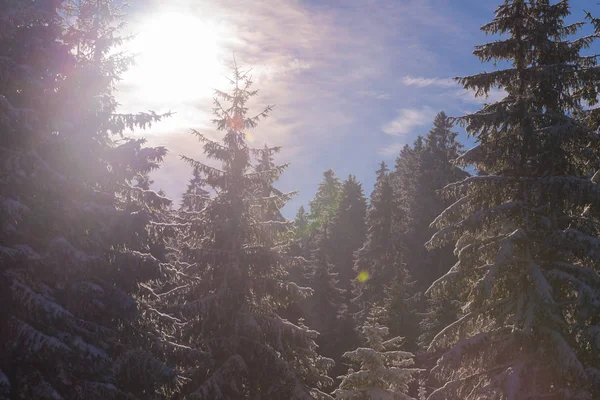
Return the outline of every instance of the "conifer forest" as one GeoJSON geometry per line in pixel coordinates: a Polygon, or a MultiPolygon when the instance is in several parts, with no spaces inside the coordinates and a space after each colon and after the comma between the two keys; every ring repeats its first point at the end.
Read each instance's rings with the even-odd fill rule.
{"type": "Polygon", "coordinates": [[[249,140],[285,108],[265,105],[251,69],[232,54],[226,66],[227,84],[215,89],[205,129],[187,128],[197,146],[174,156],[189,169],[179,193],[166,193],[152,181],[171,149],[147,142],[143,132],[172,118],[179,111],[165,99],[156,111],[124,112],[117,87],[137,55],[123,50],[130,9],[119,0],[0,0],[0,400],[531,400],[600,400],[600,107],[600,67],[595,49],[600,38],[600,7],[584,10],[577,0],[495,0],[481,29],[488,39],[461,56],[480,65],[480,72],[455,78],[456,86],[483,99],[474,111],[452,116],[441,110],[427,122],[428,132],[400,148],[393,163],[382,162],[371,174],[375,183],[366,188],[353,173],[345,177],[330,168],[311,178],[319,184],[310,201],[289,213],[284,207],[297,194],[279,189],[289,163],[279,143],[249,140]],[[502,97],[487,96],[496,89],[502,97]]]}

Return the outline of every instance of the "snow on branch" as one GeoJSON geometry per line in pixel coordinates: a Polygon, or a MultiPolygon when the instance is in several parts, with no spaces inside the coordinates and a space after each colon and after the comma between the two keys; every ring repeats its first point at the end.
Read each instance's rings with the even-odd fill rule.
{"type": "Polygon", "coordinates": [[[43,296],[34,292],[27,286],[21,283],[16,279],[12,279],[11,289],[13,299],[25,309],[28,315],[40,317],[47,321],[55,321],[57,320],[66,323],[72,319],[73,315],[67,310],[58,304],[43,296]]]}
{"type": "Polygon", "coordinates": [[[73,351],[64,343],[55,337],[43,333],[24,322],[13,317],[9,317],[7,323],[10,328],[9,332],[13,334],[9,336],[6,343],[17,349],[22,353],[31,356],[39,353],[43,353],[48,356],[52,357],[56,357],[56,353],[63,353],[71,354],[73,351]]]}

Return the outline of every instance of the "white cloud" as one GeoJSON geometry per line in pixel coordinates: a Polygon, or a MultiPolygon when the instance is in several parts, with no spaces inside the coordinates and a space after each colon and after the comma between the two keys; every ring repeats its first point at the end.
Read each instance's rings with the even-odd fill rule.
{"type": "Polygon", "coordinates": [[[419,109],[413,108],[407,108],[399,110],[397,117],[382,126],[382,131],[390,135],[404,135],[408,134],[416,127],[431,123],[435,114],[432,108],[428,107],[424,107],[419,109]]]}
{"type": "MultiPolygon", "coordinates": [[[[176,59],[172,60],[177,68],[166,70],[157,77],[166,91],[173,89],[193,87],[181,76],[181,71],[193,70],[207,90],[194,90],[189,98],[150,98],[136,80],[122,81],[118,100],[124,105],[122,111],[129,112],[151,109],[160,112],[171,110],[177,113],[173,117],[152,127],[150,134],[152,143],[165,144],[172,151],[163,168],[153,174],[157,187],[164,187],[169,195],[176,197],[184,188],[190,173],[188,166],[178,160],[179,153],[189,154],[202,151],[188,133],[191,127],[217,136],[210,125],[212,88],[228,89],[221,84],[228,69],[223,68],[222,74],[208,74],[206,45],[214,42],[216,48],[209,55],[222,64],[230,64],[232,52],[240,65],[250,67],[260,95],[250,105],[252,113],[267,104],[276,104],[273,114],[252,133],[258,146],[265,142],[295,150],[286,155],[292,163],[290,174],[295,180],[309,169],[299,164],[301,159],[307,166],[319,162],[319,151],[349,132],[349,127],[364,118],[374,118],[370,105],[375,98],[380,106],[394,106],[388,101],[397,90],[397,76],[427,74],[422,65],[438,65],[438,55],[414,36],[415,32],[436,30],[455,37],[461,34],[462,26],[438,10],[433,0],[399,2],[395,0],[346,0],[343,7],[336,4],[314,4],[300,0],[224,0],[217,2],[206,0],[151,0],[135,11],[130,26],[133,33],[138,33],[147,21],[166,12],[197,18],[208,31],[206,37],[190,32],[191,42],[175,46],[197,54],[183,67],[179,67],[176,59]]],[[[404,108],[396,119],[381,128],[390,135],[404,135],[413,128],[432,121],[434,113],[426,108],[404,108]]],[[[436,79],[437,86],[448,87],[440,84],[444,79],[436,79]]],[[[307,190],[305,186],[299,186],[304,195],[307,190]]]]}
{"type": "Polygon", "coordinates": [[[364,97],[368,97],[377,99],[382,100],[387,100],[391,99],[391,95],[389,93],[381,92],[373,90],[362,90],[357,92],[358,95],[364,97]]]}
{"type": "Polygon", "coordinates": [[[430,86],[441,87],[457,87],[457,82],[450,78],[431,78],[404,76],[401,82],[405,85],[409,86],[426,87],[430,86]]]}
{"type": "Polygon", "coordinates": [[[450,98],[454,100],[458,100],[465,103],[480,105],[486,103],[491,103],[496,102],[504,98],[507,94],[505,90],[497,88],[491,88],[487,96],[482,96],[476,97],[474,92],[470,90],[461,89],[459,84],[454,79],[446,78],[426,78],[422,77],[404,76],[401,81],[405,86],[412,86],[422,88],[431,88],[435,91],[435,95],[450,98]]]}

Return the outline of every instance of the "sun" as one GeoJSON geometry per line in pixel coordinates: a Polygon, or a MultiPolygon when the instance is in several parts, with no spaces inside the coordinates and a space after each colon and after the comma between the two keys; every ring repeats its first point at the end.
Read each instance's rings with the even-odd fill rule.
{"type": "Polygon", "coordinates": [[[138,94],[146,99],[175,104],[212,96],[212,89],[216,87],[226,73],[221,57],[223,50],[220,43],[225,35],[224,28],[206,20],[178,12],[163,12],[151,15],[142,23],[130,45],[128,50],[135,54],[136,64],[124,75],[124,80],[139,88],[138,94]]]}

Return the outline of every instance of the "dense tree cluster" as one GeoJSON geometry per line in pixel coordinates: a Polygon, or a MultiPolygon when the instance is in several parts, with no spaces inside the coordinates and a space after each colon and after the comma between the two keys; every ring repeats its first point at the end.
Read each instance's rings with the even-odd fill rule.
{"type": "Polygon", "coordinates": [[[427,134],[404,147],[391,167],[381,162],[369,197],[353,174],[342,181],[331,168],[325,172],[312,201],[289,222],[281,210],[294,193],[283,193],[275,187],[286,166],[275,163],[279,147],[252,148],[246,135],[272,113],[271,106],[252,114],[252,100],[257,94],[249,74],[233,63],[230,91],[216,90],[213,111],[217,141],[195,130],[199,150],[182,156],[193,172],[179,206],[151,187],[150,173],[159,167],[168,150],[125,135],[133,129],[143,129],[170,115],[153,113],[118,114],[114,86],[133,59],[117,51],[124,19],[120,3],[107,0],[0,0],[0,400],[85,399],[450,399],[455,400],[598,399],[600,391],[600,114],[596,109],[600,79],[597,57],[587,51],[600,33],[600,21],[587,13],[587,21],[568,23],[571,8],[567,0],[505,0],[482,30],[496,39],[475,49],[477,58],[504,66],[489,72],[458,78],[459,83],[483,97],[493,88],[503,89],[507,96],[463,117],[451,118],[440,111],[427,134]],[[454,128],[460,123],[477,143],[471,150],[463,151],[454,128]],[[585,26],[593,34],[576,36],[585,26]]]}

